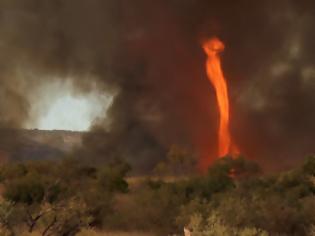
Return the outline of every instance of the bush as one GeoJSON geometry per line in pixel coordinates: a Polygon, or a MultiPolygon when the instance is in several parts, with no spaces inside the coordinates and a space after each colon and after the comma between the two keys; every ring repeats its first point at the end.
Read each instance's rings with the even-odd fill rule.
{"type": "Polygon", "coordinates": [[[43,200],[45,193],[45,185],[41,180],[39,176],[33,175],[28,175],[23,177],[15,179],[6,184],[5,190],[3,194],[4,198],[10,201],[18,203],[22,203],[30,205],[35,203],[39,203],[43,200]]]}

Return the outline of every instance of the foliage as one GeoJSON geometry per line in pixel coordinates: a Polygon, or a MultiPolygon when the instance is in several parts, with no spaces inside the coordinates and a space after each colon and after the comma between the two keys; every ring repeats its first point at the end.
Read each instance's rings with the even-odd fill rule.
{"type": "Polygon", "coordinates": [[[303,166],[302,167],[304,173],[310,175],[315,176],[315,155],[311,156],[307,157],[307,158],[303,166]]]}
{"type": "Polygon", "coordinates": [[[190,222],[189,227],[191,228],[192,232],[192,236],[218,236],[216,235],[225,236],[266,236],[270,235],[267,232],[260,229],[254,228],[237,228],[231,227],[224,223],[224,222],[220,217],[218,213],[214,212],[208,217],[208,218],[204,223],[203,220],[201,216],[199,215],[193,215],[190,222]]]}
{"type": "MultiPolygon", "coordinates": [[[[312,168],[304,165],[300,168],[272,176],[263,176],[251,173],[251,175],[246,174],[247,178],[240,178],[239,175],[243,176],[242,172],[237,171],[238,175],[231,178],[234,187],[225,188],[218,188],[208,185],[214,190],[219,190],[206,195],[203,201],[196,199],[181,207],[181,210],[176,222],[182,227],[188,224],[188,216],[199,216],[190,220],[190,224],[200,228],[194,230],[203,235],[308,235],[309,229],[314,222],[315,218],[315,213],[310,209],[314,209],[315,200],[314,191],[314,183],[311,176],[312,168]],[[209,228],[209,218],[214,220],[209,228]]],[[[231,159],[224,159],[219,161],[219,164],[214,166],[209,169],[209,175],[216,178],[216,182],[221,181],[228,183],[228,174],[230,168],[235,168],[235,161],[231,159]]],[[[241,171],[248,173],[246,168],[241,171]]],[[[221,184],[215,183],[219,186],[225,186],[221,184]]]]}
{"type": "Polygon", "coordinates": [[[37,229],[42,231],[42,235],[76,235],[82,228],[92,226],[101,226],[105,218],[111,211],[113,199],[113,195],[117,192],[126,192],[128,189],[128,185],[124,178],[130,168],[126,163],[119,161],[114,162],[109,165],[100,166],[98,168],[86,165],[73,159],[66,159],[56,162],[45,161],[18,163],[11,163],[1,167],[1,174],[3,186],[2,196],[5,200],[0,207],[0,223],[3,230],[11,232],[13,235],[17,228],[22,228],[26,227],[30,233],[37,229]],[[7,210],[2,212],[2,208],[7,210]],[[18,173],[14,173],[17,169],[18,173]]]}
{"type": "Polygon", "coordinates": [[[195,156],[179,146],[173,145],[168,152],[166,160],[163,161],[158,163],[155,168],[154,171],[158,176],[183,176],[192,175],[196,170],[196,160],[195,156]]]}
{"type": "Polygon", "coordinates": [[[125,180],[126,175],[130,170],[130,166],[126,163],[122,161],[118,160],[114,161],[116,162],[111,163],[107,166],[103,167],[99,172],[97,178],[98,176],[98,181],[100,185],[102,188],[111,192],[121,192],[126,193],[128,190],[128,184],[125,180]]]}
{"type": "Polygon", "coordinates": [[[14,228],[19,224],[20,220],[19,215],[20,215],[19,208],[15,206],[15,204],[11,202],[5,201],[3,201],[0,205],[0,235],[9,236],[16,235],[15,230],[14,228]]]}
{"type": "MultiPolygon", "coordinates": [[[[182,166],[177,170],[173,169],[173,173],[179,174],[177,178],[164,178],[138,179],[129,186],[127,179],[127,175],[130,170],[130,166],[122,160],[115,160],[104,165],[94,166],[70,158],[55,162],[47,161],[42,161],[18,163],[9,163],[0,167],[0,172],[2,188],[2,200],[0,204],[0,235],[23,235],[22,231],[37,232],[43,236],[53,235],[57,236],[78,235],[80,231],[89,229],[117,231],[123,230],[133,232],[152,232],[156,235],[181,234],[184,227],[188,227],[192,232],[192,236],[217,235],[265,236],[270,235],[297,235],[301,236],[314,235],[315,215],[315,165],[314,157],[309,157],[302,166],[291,170],[270,175],[263,175],[258,165],[241,157],[236,159],[229,157],[224,157],[215,162],[204,175],[189,175],[183,178],[182,174],[187,172],[182,166]]],[[[175,149],[170,154],[170,163],[185,163],[184,153],[175,149]]]]}

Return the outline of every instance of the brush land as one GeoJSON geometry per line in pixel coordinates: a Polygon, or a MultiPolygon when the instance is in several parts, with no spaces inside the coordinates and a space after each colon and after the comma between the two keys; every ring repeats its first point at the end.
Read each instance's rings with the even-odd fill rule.
{"type": "Polygon", "coordinates": [[[177,149],[170,152],[166,160],[158,165],[151,176],[129,177],[130,165],[122,160],[116,160],[96,166],[89,165],[72,158],[65,158],[60,160],[24,161],[11,161],[3,164],[0,169],[1,191],[0,216],[1,235],[16,235],[97,236],[101,235],[116,236],[150,236],[183,235],[184,226],[190,230],[192,236],[227,235],[225,236],[284,235],[315,235],[315,156],[307,157],[303,165],[288,171],[271,175],[264,175],[257,164],[242,158],[235,159],[226,157],[215,162],[204,175],[198,175],[188,168],[184,161],[190,159],[177,149]],[[170,177],[170,173],[178,174],[170,177]]]}

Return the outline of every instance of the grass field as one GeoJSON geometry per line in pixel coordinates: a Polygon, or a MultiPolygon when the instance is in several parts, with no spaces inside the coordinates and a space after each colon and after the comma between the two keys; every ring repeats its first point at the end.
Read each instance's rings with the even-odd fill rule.
{"type": "MultiPolygon", "coordinates": [[[[141,232],[104,232],[92,230],[83,230],[77,235],[80,236],[156,236],[153,234],[141,232]]],[[[41,233],[37,232],[33,232],[35,233],[27,233],[20,235],[23,236],[41,236],[41,233]]]]}
{"type": "Polygon", "coordinates": [[[83,230],[82,232],[77,235],[80,236],[154,236],[153,234],[140,232],[99,232],[92,230],[83,230]]]}

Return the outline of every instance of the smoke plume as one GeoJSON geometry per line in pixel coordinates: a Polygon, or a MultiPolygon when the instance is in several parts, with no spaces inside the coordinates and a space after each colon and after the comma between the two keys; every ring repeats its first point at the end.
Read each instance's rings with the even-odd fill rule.
{"type": "Polygon", "coordinates": [[[96,122],[94,128],[85,137],[84,154],[104,159],[116,156],[128,159],[140,168],[151,166],[162,157],[171,144],[183,145],[201,156],[207,155],[215,158],[218,116],[213,89],[207,80],[204,65],[206,56],[201,48],[201,41],[213,36],[219,36],[226,45],[223,57],[223,66],[229,86],[232,111],[232,136],[245,156],[258,160],[266,166],[290,165],[309,153],[314,152],[315,124],[315,93],[314,40],[315,4],[311,1],[276,0],[258,1],[161,0],[152,1],[142,0],[22,0],[2,0],[0,4],[0,128],[21,128],[33,116],[30,112],[32,105],[30,98],[39,86],[50,80],[70,80],[80,95],[97,88],[105,93],[116,94],[104,120],[96,122]]]}

